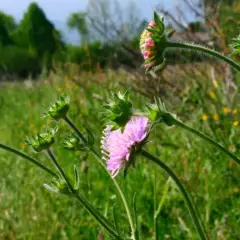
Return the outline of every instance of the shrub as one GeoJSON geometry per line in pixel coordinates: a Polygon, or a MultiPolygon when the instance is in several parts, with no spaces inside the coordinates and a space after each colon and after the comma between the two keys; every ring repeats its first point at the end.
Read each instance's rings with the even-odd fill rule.
{"type": "Polygon", "coordinates": [[[29,75],[35,75],[39,73],[40,71],[40,67],[39,63],[36,58],[36,57],[32,56],[27,50],[14,45],[10,45],[5,47],[0,47],[1,54],[0,57],[0,71],[4,73],[15,74],[21,77],[25,78],[29,75]]]}

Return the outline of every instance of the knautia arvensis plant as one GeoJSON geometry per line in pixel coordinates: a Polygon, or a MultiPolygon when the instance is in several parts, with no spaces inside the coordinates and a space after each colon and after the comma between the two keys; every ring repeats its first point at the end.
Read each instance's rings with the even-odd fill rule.
{"type": "MultiPolygon", "coordinates": [[[[240,65],[232,59],[208,47],[193,43],[173,41],[169,37],[171,34],[171,32],[167,33],[166,28],[164,24],[164,18],[159,16],[155,11],[154,13],[154,19],[150,21],[147,27],[143,32],[140,38],[140,49],[145,61],[144,66],[147,72],[151,70],[155,70],[159,68],[164,62],[165,56],[165,52],[169,49],[173,48],[183,50],[189,50],[193,52],[198,52],[203,54],[208,55],[217,59],[222,60],[240,72],[240,65]]],[[[233,55],[237,55],[239,52],[239,36],[233,40],[232,48],[234,48],[233,55]]]]}
{"type": "MultiPolygon", "coordinates": [[[[129,228],[127,231],[121,228],[116,220],[114,224],[83,196],[80,185],[80,176],[78,168],[74,166],[73,170],[74,179],[70,178],[65,171],[53,150],[56,143],[55,139],[58,137],[57,128],[49,129],[43,133],[39,133],[35,136],[27,139],[26,143],[32,147],[38,154],[45,153],[56,169],[56,172],[51,170],[48,166],[20,151],[4,144],[0,143],[0,148],[17,155],[25,159],[38,167],[50,175],[53,179],[48,183],[43,183],[44,187],[55,194],[64,194],[71,198],[77,199],[80,203],[110,235],[114,239],[128,239],[137,240],[141,239],[138,226],[135,207],[131,208],[123,191],[117,180],[122,176],[126,177],[126,173],[131,174],[131,167],[135,167],[138,172],[139,159],[143,157],[158,165],[163,170],[168,174],[171,184],[175,184],[184,199],[193,223],[200,239],[204,240],[209,239],[208,232],[201,219],[196,206],[188,191],[184,184],[170,167],[164,161],[157,158],[146,150],[148,145],[152,144],[150,140],[153,133],[158,130],[158,125],[163,124],[173,127],[179,127],[194,134],[221,151],[237,163],[240,164],[240,159],[221,144],[205,134],[187,125],[177,118],[173,113],[169,112],[163,102],[158,98],[155,99],[155,103],[146,103],[143,109],[135,109],[134,104],[130,98],[130,91],[128,90],[123,94],[114,92],[103,107],[103,127],[101,141],[101,152],[97,150],[95,146],[96,142],[94,134],[86,126],[82,126],[83,131],[79,130],[68,115],[70,108],[70,97],[63,96],[48,108],[45,116],[53,120],[57,126],[61,120],[70,128],[70,133],[68,137],[62,140],[63,147],[71,151],[78,151],[82,154],[88,152],[92,154],[109,177],[108,179],[113,182],[115,187],[124,206],[125,213],[128,220],[129,228]]],[[[140,43],[140,49],[145,61],[144,64],[145,71],[155,70],[165,62],[165,52],[170,48],[191,49],[189,50],[198,51],[213,56],[226,62],[236,69],[240,71],[240,66],[233,60],[211,49],[199,45],[180,42],[174,42],[170,40],[164,24],[164,18],[154,13],[154,18],[148,25],[141,36],[140,43]]],[[[240,42],[238,36],[233,42],[233,55],[239,54],[240,42]]],[[[157,221],[158,209],[154,215],[154,240],[160,239],[157,233],[157,221]]],[[[165,188],[169,188],[169,180],[165,188]]],[[[166,189],[164,195],[168,194],[166,189]]]]}

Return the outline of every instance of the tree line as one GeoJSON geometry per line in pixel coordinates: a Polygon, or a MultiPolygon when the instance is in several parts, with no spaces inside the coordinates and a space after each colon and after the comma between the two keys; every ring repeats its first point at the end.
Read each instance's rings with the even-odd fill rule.
{"type": "MultiPolygon", "coordinates": [[[[77,64],[82,71],[96,71],[99,67],[103,68],[107,66],[115,68],[124,65],[135,68],[139,68],[143,60],[139,52],[139,37],[142,31],[146,26],[147,22],[142,18],[136,5],[131,0],[124,10],[117,0],[89,0],[85,11],[72,13],[67,20],[68,28],[76,30],[79,34],[80,40],[78,45],[73,45],[64,41],[63,35],[46,16],[43,10],[34,2],[29,5],[20,22],[17,23],[13,16],[0,11],[0,76],[15,75],[24,78],[30,75],[36,76],[44,70],[48,71],[53,70],[56,65],[70,63],[77,64]]],[[[239,3],[236,1],[222,1],[221,4],[216,1],[210,1],[199,0],[198,4],[193,5],[190,0],[184,0],[185,3],[184,8],[178,15],[183,14],[182,19],[185,19],[184,13],[188,10],[196,15],[196,22],[192,23],[195,29],[199,28],[199,20],[208,26],[209,31],[220,43],[221,50],[229,43],[236,33],[239,22],[239,3]],[[233,5],[234,5],[234,11],[230,11],[233,5]],[[203,1],[205,4],[199,4],[203,1]]],[[[188,31],[186,25],[182,24],[178,19],[174,19],[174,15],[157,5],[157,10],[165,15],[169,28],[181,29],[181,31],[188,31]]]]}
{"type": "MultiPolygon", "coordinates": [[[[24,78],[29,75],[36,76],[44,69],[48,71],[54,68],[55,63],[77,63],[82,70],[91,71],[95,71],[98,66],[104,67],[108,64],[112,64],[117,55],[117,60],[126,64],[130,64],[131,59],[120,47],[121,42],[126,41],[137,48],[139,31],[135,35],[128,39],[112,39],[110,41],[101,37],[99,33],[93,36],[90,30],[87,26],[86,17],[86,13],[75,13],[71,14],[67,21],[69,28],[77,30],[81,38],[78,46],[64,42],[62,34],[47,17],[44,12],[35,1],[29,5],[19,24],[15,21],[14,17],[3,12],[0,12],[0,71],[1,75],[6,74],[13,74],[24,78]]],[[[109,30],[105,29],[104,35],[107,36],[109,30]]]]}

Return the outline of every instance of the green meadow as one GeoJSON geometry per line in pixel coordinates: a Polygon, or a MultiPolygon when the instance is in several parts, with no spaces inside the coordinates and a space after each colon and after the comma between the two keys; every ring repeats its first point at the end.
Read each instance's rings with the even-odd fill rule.
{"type": "MultiPolygon", "coordinates": [[[[68,151],[62,147],[61,142],[71,131],[63,121],[56,123],[41,116],[61,94],[68,94],[71,99],[71,106],[69,116],[80,129],[82,125],[87,125],[96,136],[96,146],[99,151],[102,126],[102,105],[111,91],[126,91],[119,82],[128,81],[130,76],[122,71],[117,72],[107,71],[100,74],[81,74],[77,82],[62,73],[53,74],[48,78],[43,77],[38,81],[27,80],[23,83],[3,83],[0,88],[1,104],[0,124],[1,142],[12,146],[29,154],[54,170],[50,161],[44,153],[35,153],[24,142],[25,136],[31,136],[48,127],[59,126],[56,142],[53,146],[54,152],[69,176],[73,178],[73,166],[76,165],[80,172],[80,192],[103,214],[113,221],[113,210],[115,208],[118,224],[126,232],[130,231],[124,208],[112,181],[91,153],[68,151]]],[[[44,172],[25,160],[4,150],[0,150],[0,239],[111,239],[108,235],[77,201],[62,194],[57,194],[50,192],[43,187],[43,183],[49,183],[52,179],[44,172]]],[[[240,205],[239,168],[231,159],[191,134],[175,127],[167,127],[162,124],[151,133],[150,141],[145,148],[155,155],[161,158],[167,165],[171,167],[187,187],[197,205],[208,232],[212,239],[240,239],[239,221],[240,217],[240,205]]],[[[186,88],[180,84],[183,95],[177,96],[167,85],[163,84],[162,88],[165,92],[163,99],[168,107],[184,121],[195,128],[208,134],[238,154],[239,136],[237,96],[237,89],[231,100],[224,96],[223,91],[225,86],[221,79],[215,82],[200,81],[196,79],[192,80],[185,77],[186,85],[199,86],[199,92],[192,92],[191,88],[186,88]]],[[[122,188],[131,207],[136,192],[136,208],[139,231],[143,239],[152,239],[154,232],[153,226],[154,218],[154,211],[162,199],[168,176],[151,162],[138,156],[135,168],[130,168],[126,177],[121,173],[116,177],[122,188]]],[[[198,239],[198,237],[183,198],[174,183],[170,181],[170,186],[162,206],[158,220],[160,239],[198,239]]],[[[136,108],[142,109],[144,104],[151,99],[132,89],[132,100],[136,108]]]]}

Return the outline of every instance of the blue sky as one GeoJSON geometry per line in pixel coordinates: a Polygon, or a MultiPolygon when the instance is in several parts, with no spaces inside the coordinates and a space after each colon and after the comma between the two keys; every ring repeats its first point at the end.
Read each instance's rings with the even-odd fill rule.
{"type": "MultiPolygon", "coordinates": [[[[44,10],[49,19],[53,21],[58,21],[65,22],[70,13],[80,10],[84,10],[87,4],[88,0],[35,0],[44,10]]],[[[141,11],[141,15],[145,18],[151,18],[154,8],[157,3],[161,3],[167,8],[172,8],[182,0],[132,0],[136,3],[141,11]]],[[[21,18],[28,5],[33,1],[30,0],[0,0],[0,9],[10,14],[14,15],[17,19],[21,18]]],[[[125,5],[131,1],[131,0],[120,0],[120,2],[125,5]]]]}
{"type": "MultiPolygon", "coordinates": [[[[66,20],[69,15],[73,12],[82,11],[87,7],[88,0],[34,0],[45,12],[47,16],[55,25],[60,30],[65,33],[65,39],[74,43],[78,43],[79,40],[77,32],[69,32],[69,31],[66,25],[66,20]]],[[[151,19],[156,5],[160,3],[165,8],[173,11],[180,4],[182,0],[118,0],[124,7],[132,1],[135,2],[141,14],[141,18],[149,20],[151,19]]],[[[33,0],[0,0],[0,10],[12,15],[19,21],[22,17],[28,6],[33,0]]],[[[92,0],[97,1],[99,0],[92,0]]]]}

